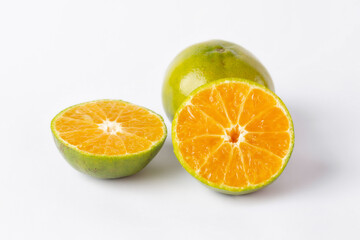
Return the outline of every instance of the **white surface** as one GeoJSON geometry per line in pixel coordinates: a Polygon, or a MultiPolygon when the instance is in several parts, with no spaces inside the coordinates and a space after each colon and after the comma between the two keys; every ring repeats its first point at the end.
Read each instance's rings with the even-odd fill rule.
{"type": "Polygon", "coordinates": [[[360,158],[359,152],[360,96],[360,1],[141,1],[8,1],[0,2],[0,68],[1,90],[0,144],[1,148],[0,201],[0,239],[233,239],[359,239],[360,207],[360,158]],[[93,179],[75,171],[62,158],[53,142],[49,125],[53,116],[68,106],[90,100],[106,98],[122,99],[150,108],[164,116],[160,95],[164,72],[171,60],[179,51],[192,44],[211,39],[222,39],[236,42],[253,52],[265,65],[273,77],[277,93],[285,102],[293,116],[296,132],[296,141],[293,155],[285,171],[277,181],[266,189],[250,195],[233,197],[216,193],[197,182],[179,164],[173,154],[170,136],[156,158],[139,174],[124,179],[108,181],[93,179]]]}

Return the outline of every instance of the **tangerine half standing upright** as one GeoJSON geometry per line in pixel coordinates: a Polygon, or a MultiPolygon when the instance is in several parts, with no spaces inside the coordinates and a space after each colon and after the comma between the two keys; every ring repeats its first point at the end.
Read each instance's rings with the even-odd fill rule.
{"type": "Polygon", "coordinates": [[[291,155],[294,144],[294,131],[291,117],[284,103],[269,89],[252,81],[235,78],[228,78],[219,80],[203,85],[190,94],[176,112],[172,126],[172,139],[175,153],[181,164],[190,174],[203,183],[221,192],[234,195],[243,194],[255,191],[273,182],[283,171],[291,155]]]}

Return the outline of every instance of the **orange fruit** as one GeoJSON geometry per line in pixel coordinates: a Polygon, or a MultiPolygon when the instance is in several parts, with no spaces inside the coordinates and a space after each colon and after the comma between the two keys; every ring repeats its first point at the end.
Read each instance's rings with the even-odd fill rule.
{"type": "Polygon", "coordinates": [[[284,103],[269,89],[252,81],[235,78],[228,78],[209,83],[200,87],[190,94],[176,112],[172,126],[172,139],[176,156],[184,168],[192,175],[203,183],[221,192],[234,195],[247,193],[255,191],[273,182],[283,171],[290,157],[294,144],[294,133],[292,119],[284,103]]]}
{"type": "Polygon", "coordinates": [[[134,174],[144,168],[157,153],[159,151],[165,140],[167,133],[166,127],[161,116],[145,108],[126,102],[118,100],[99,100],[75,105],[64,110],[54,117],[51,123],[51,128],[57,147],[68,162],[76,169],[89,175],[101,178],[118,178],[134,174]]]}

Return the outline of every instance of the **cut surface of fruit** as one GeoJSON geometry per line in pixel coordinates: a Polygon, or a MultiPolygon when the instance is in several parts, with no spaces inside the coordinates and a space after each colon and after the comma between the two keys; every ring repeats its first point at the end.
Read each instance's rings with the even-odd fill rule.
{"type": "Polygon", "coordinates": [[[172,132],[174,151],[180,162],[189,173],[202,182],[222,192],[230,194],[241,194],[254,191],[269,184],[280,175],[287,163],[292,151],[294,143],[294,137],[293,124],[289,113],[282,101],[272,92],[259,84],[246,80],[233,78],[219,80],[205,85],[192,92],[179,108],[173,121],[172,132]]]}
{"type": "Polygon", "coordinates": [[[90,160],[85,164],[88,170],[80,169],[82,171],[91,171],[91,167],[92,163],[98,163],[94,175],[101,170],[101,161],[103,161],[103,168],[108,168],[109,173],[109,177],[121,177],[116,175],[119,170],[116,163],[120,162],[133,161],[134,167],[140,161],[142,164],[149,160],[148,157],[153,155],[153,151],[157,152],[166,138],[166,127],[161,117],[153,112],[142,107],[133,104],[118,100],[99,100],[76,105],[64,110],[53,119],[51,128],[57,144],[61,152],[66,148],[69,153],[64,157],[71,163],[75,162],[75,168],[79,169],[78,163],[79,159],[75,160],[67,158],[74,158],[75,153],[85,156],[91,156],[96,160],[90,160]],[[105,166],[108,163],[113,166],[105,166]]]}

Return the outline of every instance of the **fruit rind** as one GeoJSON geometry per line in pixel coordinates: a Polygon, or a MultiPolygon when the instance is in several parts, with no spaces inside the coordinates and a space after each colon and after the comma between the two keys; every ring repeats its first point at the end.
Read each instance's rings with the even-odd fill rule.
{"type": "Polygon", "coordinates": [[[244,79],[238,78],[225,78],[215,81],[211,82],[199,87],[195,90],[185,99],[176,112],[172,124],[172,140],[175,154],[177,158],[185,170],[202,183],[211,188],[217,191],[225,194],[234,195],[240,195],[250,193],[261,189],[267,186],[276,180],[281,174],[284,170],[289,160],[293,150],[295,137],[294,132],[294,128],[292,119],[288,110],[282,100],[275,94],[270,90],[262,85],[252,81],[244,79]],[[232,82],[237,81],[261,88],[268,93],[275,97],[275,98],[283,108],[287,117],[288,117],[290,126],[289,125],[290,141],[289,151],[283,159],[284,162],[281,169],[273,176],[269,179],[263,183],[252,186],[239,188],[237,187],[232,187],[224,185],[219,185],[211,182],[197,174],[188,164],[182,157],[179,147],[178,142],[176,135],[176,127],[178,119],[178,116],[182,109],[192,98],[196,94],[204,89],[208,88],[209,86],[216,85],[226,82],[232,82]]]}
{"type": "MultiPolygon", "coordinates": [[[[60,152],[66,160],[72,167],[81,172],[97,178],[107,178],[107,179],[124,177],[132,175],[143,169],[155,156],[159,151],[163,145],[167,136],[167,129],[163,119],[160,115],[149,109],[142,107],[152,113],[159,117],[163,125],[164,132],[163,137],[147,150],[135,153],[120,155],[115,155],[109,156],[97,154],[93,154],[80,150],[76,147],[66,142],[59,136],[58,132],[55,128],[55,121],[65,112],[72,108],[98,101],[108,100],[110,99],[104,99],[102,100],[97,100],[74,105],[63,110],[54,117],[51,122],[51,130],[56,145],[60,152]]],[[[117,101],[128,104],[134,104],[120,100],[109,100],[112,101],[117,101]]]]}

